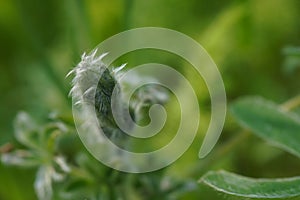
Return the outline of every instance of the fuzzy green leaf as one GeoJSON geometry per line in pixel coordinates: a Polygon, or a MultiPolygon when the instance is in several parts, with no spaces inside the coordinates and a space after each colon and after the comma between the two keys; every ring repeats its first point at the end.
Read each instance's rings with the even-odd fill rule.
{"type": "Polygon", "coordinates": [[[271,198],[269,199],[278,198],[286,198],[295,197],[300,195],[300,177],[287,178],[273,179],[258,179],[250,178],[231,173],[224,171],[220,171],[218,172],[209,172],[201,178],[200,182],[211,187],[220,192],[236,196],[250,198],[271,198]]]}
{"type": "Polygon", "coordinates": [[[262,98],[254,97],[250,97],[241,99],[234,103],[231,108],[233,115],[242,126],[250,130],[255,134],[260,137],[274,145],[299,157],[300,157],[300,118],[296,114],[289,112],[284,111],[281,107],[270,101],[266,100],[262,98]]]}

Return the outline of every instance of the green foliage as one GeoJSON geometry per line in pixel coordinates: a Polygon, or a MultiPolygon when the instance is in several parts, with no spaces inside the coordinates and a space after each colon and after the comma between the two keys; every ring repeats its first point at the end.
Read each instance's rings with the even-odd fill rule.
{"type": "Polygon", "coordinates": [[[51,122],[42,127],[37,125],[26,112],[20,112],[17,116],[15,122],[15,136],[19,143],[25,147],[20,150],[18,149],[13,151],[4,153],[1,157],[2,162],[8,165],[15,165],[23,167],[33,167],[38,168],[34,186],[39,199],[51,199],[53,191],[52,190],[52,181],[61,181],[64,177],[63,172],[68,172],[70,169],[63,156],[59,154],[56,148],[56,141],[60,135],[69,133],[68,127],[63,123],[59,121],[51,122]]]}
{"type": "Polygon", "coordinates": [[[271,179],[258,179],[250,178],[238,175],[224,171],[217,172],[210,172],[201,178],[200,182],[209,186],[213,188],[218,191],[228,194],[242,197],[255,198],[286,198],[298,196],[300,195],[300,177],[289,178],[271,179]]]}
{"type": "MultiPolygon", "coordinates": [[[[70,105],[70,100],[67,96],[70,86],[64,75],[79,61],[82,52],[91,50],[97,44],[112,35],[129,28],[148,26],[162,26],[180,31],[192,37],[205,47],[217,64],[223,77],[229,102],[241,96],[255,94],[277,102],[281,102],[299,93],[299,66],[300,4],[299,0],[237,0],[222,2],[218,0],[171,0],[155,0],[147,1],[129,0],[89,1],[75,0],[59,1],[16,0],[12,1],[0,1],[0,70],[0,105],[0,149],[2,161],[0,165],[0,199],[11,200],[30,200],[39,198],[34,194],[34,185],[40,191],[39,196],[44,199],[49,198],[51,191],[53,199],[203,199],[239,199],[243,197],[205,190],[202,184],[196,185],[198,178],[208,170],[224,169],[249,176],[285,177],[289,175],[297,175],[300,166],[299,155],[299,133],[296,113],[300,113],[299,108],[292,113],[270,101],[259,98],[242,99],[232,106],[233,115],[243,128],[264,141],[280,148],[276,151],[255,137],[246,140],[233,133],[240,129],[230,115],[217,147],[208,158],[199,161],[196,155],[199,148],[198,143],[193,145],[186,154],[173,165],[157,173],[143,174],[139,176],[115,172],[100,164],[84,148],[76,135],[70,105]],[[55,118],[45,119],[51,110],[59,113],[55,118]],[[19,110],[26,110],[30,115],[23,112],[17,115],[13,127],[12,122],[19,110]],[[290,156],[282,151],[288,151],[297,157],[290,156]],[[69,171],[62,165],[61,161],[69,167],[69,171]]],[[[209,111],[209,96],[205,86],[184,61],[169,56],[167,60],[162,52],[145,55],[139,51],[140,55],[127,60],[129,67],[148,62],[171,64],[195,84],[201,110],[201,122],[197,142],[201,143],[202,131],[210,118],[209,111]]],[[[226,175],[238,180],[242,177],[226,173],[210,172],[206,177],[219,177],[214,187],[223,186],[228,189],[226,175]]],[[[172,116],[176,114],[175,105],[168,105],[172,116]]],[[[266,199],[281,191],[281,186],[266,199]]],[[[251,179],[253,186],[257,186],[256,179],[251,179]]],[[[296,100],[288,105],[297,105],[296,100]]],[[[288,193],[296,194],[297,189],[288,193]]],[[[246,183],[249,178],[241,178],[246,183]]],[[[248,194],[252,192],[243,190],[248,194]]],[[[168,130],[175,128],[170,126],[168,130]]]]}
{"type": "Polygon", "coordinates": [[[45,124],[37,124],[26,112],[20,112],[17,116],[15,122],[15,135],[21,148],[10,150],[1,154],[1,160],[3,164],[29,168],[33,168],[36,172],[34,184],[35,189],[38,199],[42,200],[59,199],[87,199],[91,200],[104,199],[156,199],[160,198],[167,199],[171,197],[176,198],[186,193],[196,189],[195,183],[191,181],[180,181],[166,175],[164,169],[156,172],[140,175],[128,174],[116,171],[103,165],[88,153],[77,137],[74,125],[70,125],[59,116],[51,119],[45,124]],[[147,197],[143,197],[146,193],[147,197]]]}
{"type": "MultiPolygon", "coordinates": [[[[291,108],[289,102],[295,102],[292,100],[281,106],[260,97],[247,97],[234,102],[231,109],[233,115],[242,126],[261,138],[274,145],[299,157],[300,155],[300,117],[294,113],[286,111],[291,108]]],[[[296,196],[300,196],[300,177],[273,179],[259,179],[249,178],[223,171],[219,172],[209,172],[201,178],[200,182],[205,184],[221,192],[236,196],[254,198],[287,198],[296,196]]],[[[299,97],[294,99],[299,100],[299,97]]]]}
{"type": "Polygon", "coordinates": [[[244,98],[239,100],[232,105],[231,110],[233,115],[242,126],[250,130],[255,134],[268,142],[281,148],[299,157],[300,157],[300,118],[295,113],[287,112],[281,107],[270,101],[257,97],[251,97],[249,98],[244,98]]]}

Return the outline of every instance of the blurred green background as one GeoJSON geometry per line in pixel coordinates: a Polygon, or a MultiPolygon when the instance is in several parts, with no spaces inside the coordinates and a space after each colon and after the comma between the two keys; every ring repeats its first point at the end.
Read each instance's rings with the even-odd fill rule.
{"type": "MultiPolygon", "coordinates": [[[[0,7],[0,106],[0,145],[14,140],[12,122],[18,110],[25,110],[42,122],[52,111],[71,115],[71,104],[67,94],[70,87],[70,80],[64,78],[67,72],[78,63],[83,52],[92,50],[96,45],[110,36],[128,29],[147,26],[157,26],[177,30],[197,40],[209,53],[215,61],[223,77],[229,102],[237,97],[245,95],[259,95],[280,103],[299,93],[299,85],[300,70],[285,64],[286,62],[283,49],[290,46],[300,46],[300,0],[233,0],[229,1],[209,0],[105,0],[47,0],[43,1],[33,0],[0,0],[0,7]]],[[[239,151],[247,153],[237,153],[224,161],[223,165],[229,169],[234,169],[243,174],[255,176],[295,175],[300,166],[294,159],[270,147],[266,147],[262,144],[253,145],[252,139],[239,151]],[[288,171],[282,172],[282,157],[287,157],[291,164],[288,171]],[[269,151],[282,155],[273,160],[269,158],[269,151]],[[268,170],[274,163],[279,166],[268,170]],[[259,152],[266,152],[258,157],[259,152]]],[[[0,199],[35,199],[32,183],[34,178],[33,171],[3,166],[0,163],[0,199]]],[[[239,129],[229,116],[224,131],[221,142],[239,129]]],[[[204,106],[210,100],[206,91],[199,100],[204,106]]],[[[198,149],[200,145],[194,145],[193,155],[198,149]]],[[[183,166],[179,163],[174,171],[183,166]]],[[[197,154],[192,156],[192,160],[196,160],[197,154]]]]}

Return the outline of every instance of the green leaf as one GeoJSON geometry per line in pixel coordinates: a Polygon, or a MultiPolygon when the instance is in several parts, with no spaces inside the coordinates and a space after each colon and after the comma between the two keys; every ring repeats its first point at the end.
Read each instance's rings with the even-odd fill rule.
{"type": "Polygon", "coordinates": [[[209,172],[200,179],[200,182],[220,192],[236,196],[251,198],[286,198],[298,196],[300,195],[300,177],[287,178],[273,179],[258,179],[250,178],[238,175],[224,171],[220,171],[218,172],[209,172]]]}
{"type": "Polygon", "coordinates": [[[51,200],[53,192],[52,183],[53,174],[54,172],[50,166],[41,166],[38,170],[34,184],[34,187],[39,200],[51,200]]]}
{"type": "Polygon", "coordinates": [[[18,141],[19,142],[28,147],[35,148],[37,148],[38,144],[38,139],[37,126],[32,118],[25,112],[22,112],[22,111],[18,113],[15,120],[14,119],[14,124],[15,136],[18,141]]]}
{"type": "Polygon", "coordinates": [[[8,153],[3,153],[5,154],[1,155],[1,162],[2,162],[7,165],[12,165],[24,167],[31,167],[38,166],[39,162],[36,156],[32,152],[24,150],[16,150],[16,151],[8,153]]]}
{"type": "Polygon", "coordinates": [[[239,100],[232,105],[231,110],[233,115],[242,126],[250,130],[255,134],[260,137],[274,145],[299,157],[300,157],[300,118],[296,114],[289,112],[284,111],[281,107],[270,101],[257,97],[250,97],[246,98],[243,98],[239,100]]]}

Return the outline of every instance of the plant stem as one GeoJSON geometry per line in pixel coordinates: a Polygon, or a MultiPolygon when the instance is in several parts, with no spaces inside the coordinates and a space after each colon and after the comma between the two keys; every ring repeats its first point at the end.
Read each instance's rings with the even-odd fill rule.
{"type": "Polygon", "coordinates": [[[300,95],[297,96],[287,101],[281,105],[281,108],[286,111],[289,111],[294,109],[300,106],[300,95]]]}
{"type": "Polygon", "coordinates": [[[249,131],[244,130],[236,134],[236,136],[235,136],[227,142],[221,146],[210,155],[206,158],[205,157],[204,162],[200,162],[187,174],[192,177],[193,176],[205,173],[209,167],[210,167],[217,162],[221,160],[227,154],[233,149],[240,144],[251,135],[249,131]]]}
{"type": "Polygon", "coordinates": [[[67,95],[68,93],[67,88],[65,88],[63,83],[63,79],[60,78],[55,71],[52,64],[49,59],[45,53],[45,50],[43,45],[42,40],[39,34],[36,30],[36,29],[32,24],[29,18],[28,17],[27,11],[25,11],[22,5],[21,1],[17,1],[17,5],[24,25],[24,29],[26,30],[26,33],[32,45],[32,47],[37,58],[40,58],[40,63],[42,64],[43,68],[48,76],[52,81],[52,82],[61,93],[66,101],[67,103],[71,103],[70,100],[67,95]]]}
{"type": "MultiPolygon", "coordinates": [[[[204,160],[206,162],[201,162],[196,165],[188,174],[189,176],[193,176],[205,173],[206,170],[217,162],[221,160],[225,155],[239,145],[251,135],[249,131],[245,130],[242,130],[238,135],[233,137],[230,141],[221,146],[209,156],[204,160]]],[[[287,112],[292,110],[300,106],[300,95],[297,96],[292,98],[284,103],[280,105],[281,109],[282,109],[287,112]]]]}
{"type": "Polygon", "coordinates": [[[91,25],[89,22],[87,11],[86,4],[84,1],[80,1],[69,0],[65,1],[65,11],[67,14],[68,32],[68,36],[70,39],[70,45],[72,52],[73,56],[73,60],[77,60],[78,58],[82,53],[83,49],[89,48],[91,43],[92,36],[91,25]]]}
{"type": "Polygon", "coordinates": [[[131,17],[133,5],[134,4],[133,0],[124,0],[124,9],[123,20],[124,18],[123,25],[124,23],[123,27],[125,27],[122,29],[126,30],[130,28],[131,21],[131,17]]]}
{"type": "Polygon", "coordinates": [[[87,181],[90,182],[94,182],[94,178],[87,172],[81,168],[77,167],[73,167],[70,173],[71,175],[75,177],[82,178],[87,181]]]}
{"type": "Polygon", "coordinates": [[[1,146],[0,147],[0,154],[2,154],[10,152],[12,149],[13,151],[14,146],[10,143],[7,143],[1,146]]]}

